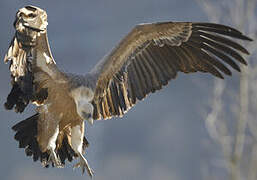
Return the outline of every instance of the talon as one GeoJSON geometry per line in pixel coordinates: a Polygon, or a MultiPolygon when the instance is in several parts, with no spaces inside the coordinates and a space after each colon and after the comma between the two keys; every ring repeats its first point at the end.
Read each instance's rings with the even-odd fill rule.
{"type": "Polygon", "coordinates": [[[73,170],[75,170],[75,168],[79,168],[80,166],[80,162],[74,165],[73,166],[73,170]]]}
{"type": "Polygon", "coordinates": [[[78,168],[80,167],[82,171],[82,174],[84,174],[86,168],[88,174],[92,179],[94,172],[90,167],[85,157],[84,158],[82,154],[79,154],[79,158],[80,158],[79,162],[73,166],[73,169],[78,168]]]}
{"type": "Polygon", "coordinates": [[[49,154],[49,158],[46,164],[51,164],[51,161],[53,163],[55,167],[59,168],[63,168],[64,167],[60,160],[59,159],[54,151],[51,151],[50,156],[49,154]]]}

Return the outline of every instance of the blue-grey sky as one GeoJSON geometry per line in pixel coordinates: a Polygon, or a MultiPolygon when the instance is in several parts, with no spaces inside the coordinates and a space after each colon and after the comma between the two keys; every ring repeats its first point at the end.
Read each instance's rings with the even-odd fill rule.
{"type": "MultiPolygon", "coordinates": [[[[205,127],[203,114],[209,110],[209,101],[212,95],[213,78],[209,75],[199,73],[192,75],[179,75],[177,79],[173,81],[163,90],[149,96],[144,101],[139,103],[121,119],[117,118],[106,121],[98,121],[91,127],[86,127],[86,135],[90,143],[86,156],[95,172],[95,180],[129,180],[144,179],[155,180],[159,179],[166,180],[202,180],[204,172],[211,163],[213,158],[220,155],[219,149],[210,140],[205,127]]],[[[193,0],[97,0],[80,0],[72,1],[68,0],[56,1],[50,0],[38,1],[12,0],[0,0],[0,20],[1,24],[0,43],[0,56],[2,60],[14,33],[13,24],[15,14],[18,9],[29,4],[38,6],[48,12],[48,35],[54,58],[61,69],[71,72],[84,73],[88,71],[136,24],[145,22],[168,21],[208,21],[206,16],[199,5],[193,0]]],[[[51,168],[47,169],[42,168],[39,162],[33,162],[31,158],[26,157],[23,149],[18,149],[18,143],[13,139],[14,133],[10,128],[16,123],[34,114],[34,107],[30,106],[22,115],[0,108],[1,123],[0,132],[0,160],[0,172],[2,180],[16,180],[52,179],[56,180],[81,179],[90,179],[87,175],[82,176],[79,169],[73,171],[71,163],[64,169],[51,168]]],[[[11,88],[8,67],[1,60],[0,67],[0,103],[2,107],[11,88]]],[[[211,168],[211,172],[223,173],[216,169],[211,168]]],[[[231,81],[232,77],[226,80],[231,81]]]]}

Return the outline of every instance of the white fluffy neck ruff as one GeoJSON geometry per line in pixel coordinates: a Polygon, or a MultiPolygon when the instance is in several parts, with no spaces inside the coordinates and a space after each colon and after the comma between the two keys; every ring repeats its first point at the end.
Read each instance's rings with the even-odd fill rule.
{"type": "Polygon", "coordinates": [[[71,96],[73,97],[76,104],[77,112],[80,117],[84,120],[86,120],[91,124],[93,124],[93,117],[92,119],[93,111],[93,106],[90,102],[93,98],[93,92],[89,88],[82,86],[80,87],[75,89],[71,91],[71,96]]]}

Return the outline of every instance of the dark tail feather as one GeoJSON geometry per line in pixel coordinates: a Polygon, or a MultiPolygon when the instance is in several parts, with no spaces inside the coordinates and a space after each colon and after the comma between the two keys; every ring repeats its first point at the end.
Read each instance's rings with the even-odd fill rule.
{"type": "Polygon", "coordinates": [[[36,161],[40,158],[40,160],[42,163],[47,161],[49,156],[50,155],[46,152],[43,153],[40,149],[36,138],[37,134],[37,121],[39,117],[39,115],[38,113],[18,123],[11,128],[16,132],[16,133],[14,137],[19,143],[19,148],[25,148],[25,154],[28,156],[32,156],[33,160],[36,161]]]}
{"type": "MultiPolygon", "coordinates": [[[[11,128],[16,132],[16,133],[14,137],[19,143],[19,148],[25,148],[25,154],[28,156],[32,156],[33,160],[35,161],[40,160],[40,161],[44,167],[49,167],[49,156],[48,152],[42,152],[39,147],[37,140],[37,121],[39,117],[38,113],[18,123],[11,128]]],[[[76,154],[73,150],[69,144],[68,141],[67,137],[65,136],[62,143],[61,147],[56,151],[57,155],[60,159],[62,164],[65,165],[65,161],[66,159],[71,162],[74,158],[78,156],[76,154]]],[[[89,145],[88,142],[84,136],[83,147],[83,151],[89,145]]],[[[54,165],[52,162],[52,166],[54,167],[54,165]]]]}

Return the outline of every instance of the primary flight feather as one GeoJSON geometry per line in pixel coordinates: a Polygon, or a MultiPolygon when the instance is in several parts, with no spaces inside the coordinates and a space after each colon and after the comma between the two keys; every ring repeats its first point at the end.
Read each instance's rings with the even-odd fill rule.
{"type": "Polygon", "coordinates": [[[13,130],[16,131],[15,138],[19,143],[19,148],[25,148],[26,155],[32,156],[34,161],[40,160],[43,166],[47,167],[51,164],[56,167],[63,167],[66,160],[70,161],[79,156],[79,162],[74,167],[81,167],[83,173],[86,169],[91,177],[93,172],[83,154],[89,144],[84,134],[85,119],[92,125],[94,120],[110,118],[116,116],[121,116],[125,113],[139,101],[146,97],[149,93],[153,93],[168,84],[170,80],[176,78],[178,72],[190,73],[195,72],[209,73],[222,79],[224,75],[232,75],[229,66],[240,72],[239,63],[247,64],[240,53],[249,54],[243,46],[230,39],[252,40],[235,29],[221,24],[184,22],[166,22],[147,24],[141,24],[134,27],[130,33],[122,39],[118,45],[108,54],[89,72],[84,75],[78,75],[66,73],[59,70],[54,60],[48,43],[47,32],[47,15],[45,11],[35,6],[27,6],[18,10],[14,24],[16,32],[4,59],[5,62],[10,62],[10,66],[12,89],[5,104],[6,109],[13,109],[17,112],[23,112],[29,103],[34,103],[37,107],[35,115],[13,126],[13,130]]]}

